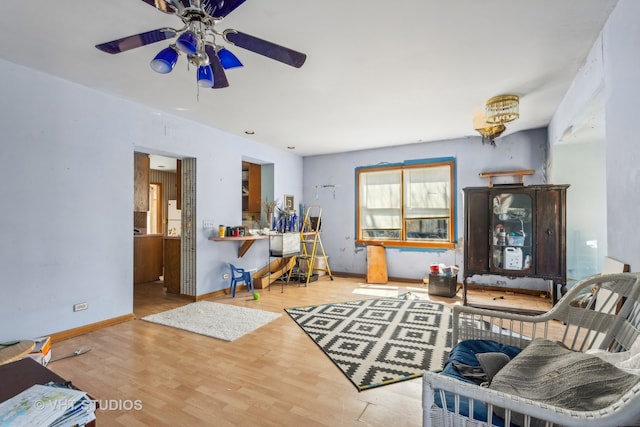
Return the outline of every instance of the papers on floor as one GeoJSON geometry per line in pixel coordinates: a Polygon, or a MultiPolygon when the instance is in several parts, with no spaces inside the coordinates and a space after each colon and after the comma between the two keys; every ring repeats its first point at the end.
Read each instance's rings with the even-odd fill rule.
{"type": "Polygon", "coordinates": [[[34,385],[28,389],[0,404],[0,424],[4,427],[26,427],[37,426],[64,427],[78,425],[83,425],[95,419],[95,406],[84,391],[48,385],[34,385]]]}
{"type": "Polygon", "coordinates": [[[27,356],[35,360],[39,363],[46,367],[51,358],[51,338],[48,336],[43,336],[45,337],[34,338],[35,346],[34,348],[27,356]]]}

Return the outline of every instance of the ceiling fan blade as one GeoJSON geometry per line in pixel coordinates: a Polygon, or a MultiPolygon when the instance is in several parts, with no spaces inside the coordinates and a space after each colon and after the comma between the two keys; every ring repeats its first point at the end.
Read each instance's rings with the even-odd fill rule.
{"type": "Polygon", "coordinates": [[[209,58],[211,68],[212,68],[214,83],[212,87],[213,89],[228,87],[229,85],[224,69],[221,64],[214,47],[209,45],[205,45],[205,50],[209,58]]]}
{"type": "Polygon", "coordinates": [[[190,0],[141,0],[146,3],[156,8],[161,11],[169,14],[180,13],[187,7],[190,7],[190,0]]]}
{"type": "Polygon", "coordinates": [[[175,8],[163,0],[141,0],[148,4],[154,7],[163,12],[170,14],[174,14],[175,12],[175,8]]]}
{"type": "Polygon", "coordinates": [[[306,54],[301,53],[293,50],[253,36],[232,29],[228,29],[223,32],[224,39],[229,42],[240,47],[281,62],[294,67],[299,68],[303,65],[306,59],[306,54]]]}
{"type": "Polygon", "coordinates": [[[105,52],[112,54],[120,53],[129,50],[168,39],[175,37],[177,33],[176,30],[169,28],[162,28],[134,35],[129,36],[97,45],[95,47],[105,52]]]}
{"type": "Polygon", "coordinates": [[[230,13],[246,1],[247,0],[203,0],[202,5],[205,11],[211,16],[218,19],[226,17],[230,13]]]}

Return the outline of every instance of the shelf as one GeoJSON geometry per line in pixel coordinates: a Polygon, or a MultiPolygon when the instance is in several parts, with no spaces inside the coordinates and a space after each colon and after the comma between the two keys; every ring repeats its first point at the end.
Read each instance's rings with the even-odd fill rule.
{"type": "Polygon", "coordinates": [[[238,250],[238,258],[241,258],[246,253],[256,240],[266,239],[270,236],[264,235],[252,235],[248,236],[226,237],[209,237],[209,240],[221,242],[228,241],[241,241],[242,243],[238,250]]]}
{"type": "Polygon", "coordinates": [[[482,178],[489,178],[488,188],[493,188],[493,178],[500,176],[513,176],[518,177],[519,184],[523,184],[524,175],[531,175],[536,172],[533,170],[517,170],[513,171],[507,171],[485,172],[478,174],[482,178]]]}
{"type": "Polygon", "coordinates": [[[519,218],[515,217],[501,218],[497,215],[495,215],[494,218],[494,222],[496,223],[513,222],[520,223],[521,221],[526,224],[530,224],[531,222],[531,218],[529,217],[519,218]]]}

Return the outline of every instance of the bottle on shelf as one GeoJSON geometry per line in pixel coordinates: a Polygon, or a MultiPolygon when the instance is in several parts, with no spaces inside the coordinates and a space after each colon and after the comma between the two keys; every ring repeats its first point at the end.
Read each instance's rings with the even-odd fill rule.
{"type": "Polygon", "coordinates": [[[506,244],[506,233],[504,229],[503,229],[499,232],[498,241],[498,245],[503,246],[507,245],[506,244]]]}

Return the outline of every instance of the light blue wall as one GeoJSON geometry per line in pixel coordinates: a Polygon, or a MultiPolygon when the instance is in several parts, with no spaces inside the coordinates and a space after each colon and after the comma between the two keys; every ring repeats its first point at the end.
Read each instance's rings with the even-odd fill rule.
{"type": "Polygon", "coordinates": [[[266,240],[257,242],[241,260],[237,260],[238,243],[208,241],[208,237],[218,229],[203,229],[203,219],[219,224],[241,225],[241,159],[247,157],[273,164],[274,194],[293,194],[299,201],[302,196],[302,160],[299,156],[232,135],[124,100],[105,95],[79,85],[0,60],[0,91],[2,98],[0,121],[2,131],[0,180],[4,183],[0,188],[2,233],[0,257],[0,341],[34,337],[66,330],[133,313],[133,150],[197,158],[196,251],[196,287],[199,295],[228,287],[223,277],[229,261],[250,268],[264,267],[268,257],[266,240]],[[80,302],[88,302],[89,310],[74,313],[71,306],[80,302]]]}
{"type": "MultiPolygon", "coordinates": [[[[568,256],[571,264],[569,272],[581,276],[600,269],[602,256],[607,255],[631,265],[632,271],[640,268],[640,239],[635,238],[640,208],[640,145],[637,141],[636,113],[640,108],[640,84],[637,77],[640,72],[640,57],[635,53],[640,43],[640,1],[621,0],[604,28],[602,37],[596,41],[586,62],[576,77],[550,123],[547,136],[533,133],[523,146],[518,139],[530,134],[526,132],[497,139],[498,147],[494,150],[481,146],[479,140],[472,141],[467,139],[408,145],[404,147],[362,151],[335,155],[304,158],[304,191],[306,204],[320,204],[324,210],[323,242],[333,270],[359,274],[366,274],[366,254],[354,244],[354,208],[355,204],[354,169],[358,166],[412,159],[455,156],[458,160],[458,234],[462,236],[462,203],[460,189],[466,186],[487,185],[476,176],[479,171],[527,168],[536,169],[536,177],[525,182],[531,184],[544,182],[547,171],[541,163],[548,162],[549,181],[556,184],[573,183],[568,192],[568,256]],[[580,155],[568,153],[566,147],[553,147],[550,158],[546,158],[545,145],[558,143],[567,127],[576,122],[588,104],[598,95],[604,86],[605,143],[593,141],[581,149],[580,155]],[[595,234],[599,242],[598,249],[592,252],[582,246],[595,234]],[[581,209],[588,209],[590,203],[597,205],[587,219],[579,213],[581,209]],[[332,187],[322,188],[323,185],[336,185],[334,199],[332,187]]],[[[387,248],[389,274],[396,277],[421,278],[431,262],[462,264],[462,250],[439,252],[406,252],[387,248]]]]}
{"type": "Polygon", "coordinates": [[[558,144],[555,148],[555,158],[552,176],[554,181],[567,183],[571,185],[567,193],[567,225],[566,230],[567,246],[566,255],[568,280],[578,280],[601,272],[604,258],[606,254],[606,200],[604,158],[604,142],[599,140],[574,144],[558,144]]]}
{"type": "MultiPolygon", "coordinates": [[[[368,166],[386,162],[391,163],[409,160],[449,157],[456,158],[457,210],[457,232],[460,244],[464,233],[462,188],[470,186],[486,186],[489,182],[477,175],[482,172],[508,170],[535,169],[535,175],[525,177],[525,184],[544,184],[544,166],[546,157],[547,135],[545,128],[508,135],[496,140],[497,147],[482,145],[480,136],[451,140],[412,144],[396,147],[309,157],[304,158],[304,205],[320,205],[323,210],[322,240],[332,271],[366,275],[366,252],[364,248],[355,246],[355,168],[362,166],[368,166]]],[[[430,263],[440,263],[463,266],[462,243],[458,249],[445,251],[421,251],[386,248],[388,275],[392,277],[414,279],[421,279],[427,274],[430,263]]],[[[513,182],[513,178],[503,178],[504,182],[513,182]]]]}
{"type": "MultiPolygon", "coordinates": [[[[236,261],[237,245],[206,240],[211,230],[202,229],[202,219],[230,225],[241,222],[240,163],[243,156],[274,164],[274,195],[293,194],[297,202],[322,205],[324,221],[322,239],[333,270],[361,274],[366,272],[365,253],[354,246],[354,170],[358,166],[415,159],[454,156],[458,162],[458,235],[462,236],[462,200],[460,188],[487,184],[476,175],[481,171],[508,169],[536,169],[536,175],[527,179],[528,184],[544,183],[546,130],[522,132],[498,139],[497,149],[481,145],[479,137],[300,159],[294,155],[194,123],[0,60],[0,92],[3,96],[0,117],[2,129],[0,186],[2,237],[0,241],[0,341],[58,332],[132,313],[132,267],[133,153],[135,149],[197,158],[197,286],[199,295],[227,286],[222,277],[227,262],[236,261]],[[89,302],[88,311],[72,313],[73,303],[89,302]]],[[[635,238],[640,208],[640,155],[635,116],[640,109],[640,56],[636,55],[640,39],[640,1],[620,0],[603,32],[601,63],[587,64],[549,126],[549,141],[555,141],[604,81],[606,130],[606,203],[607,255],[630,264],[633,271],[640,267],[640,239],[635,238]]],[[[421,279],[430,263],[462,264],[462,250],[441,252],[404,252],[388,249],[389,275],[421,279]]],[[[238,263],[249,268],[266,264],[267,253],[266,242],[260,241],[238,263]]]]}
{"type": "MultiPolygon", "coordinates": [[[[640,240],[636,238],[640,208],[640,146],[638,142],[637,113],[640,109],[640,84],[638,77],[640,70],[640,58],[636,53],[640,40],[640,2],[629,0],[620,0],[591,51],[588,59],[574,80],[570,89],[559,106],[549,126],[549,139],[551,144],[559,144],[565,130],[579,119],[585,108],[596,96],[603,96],[604,140],[598,142],[602,147],[591,147],[594,156],[601,155],[601,162],[593,163],[594,159],[576,167],[577,158],[551,159],[551,168],[555,173],[564,168],[574,167],[574,180],[583,184],[598,178],[593,175],[604,175],[605,183],[586,189],[581,209],[593,209],[604,212],[582,227],[582,231],[600,234],[605,233],[604,250],[597,253],[599,265],[601,256],[608,256],[630,265],[632,271],[640,270],[640,240]],[[588,166],[596,167],[595,171],[588,166]]],[[[564,146],[561,151],[572,149],[564,146]]]]}
{"type": "Polygon", "coordinates": [[[607,187],[607,237],[608,255],[630,265],[632,271],[640,271],[640,241],[637,237],[640,208],[640,147],[638,140],[638,113],[640,109],[640,56],[636,54],[640,43],[640,2],[631,0],[622,0],[611,16],[604,30],[605,74],[606,167],[607,187]]]}
{"type": "Polygon", "coordinates": [[[567,195],[567,245],[566,249],[567,275],[569,282],[576,281],[602,271],[603,260],[607,253],[606,200],[606,149],[604,129],[593,129],[594,126],[604,127],[603,88],[604,73],[603,62],[602,36],[593,45],[585,62],[577,74],[557,110],[549,126],[550,153],[548,162],[551,180],[561,180],[571,185],[567,195]]]}

